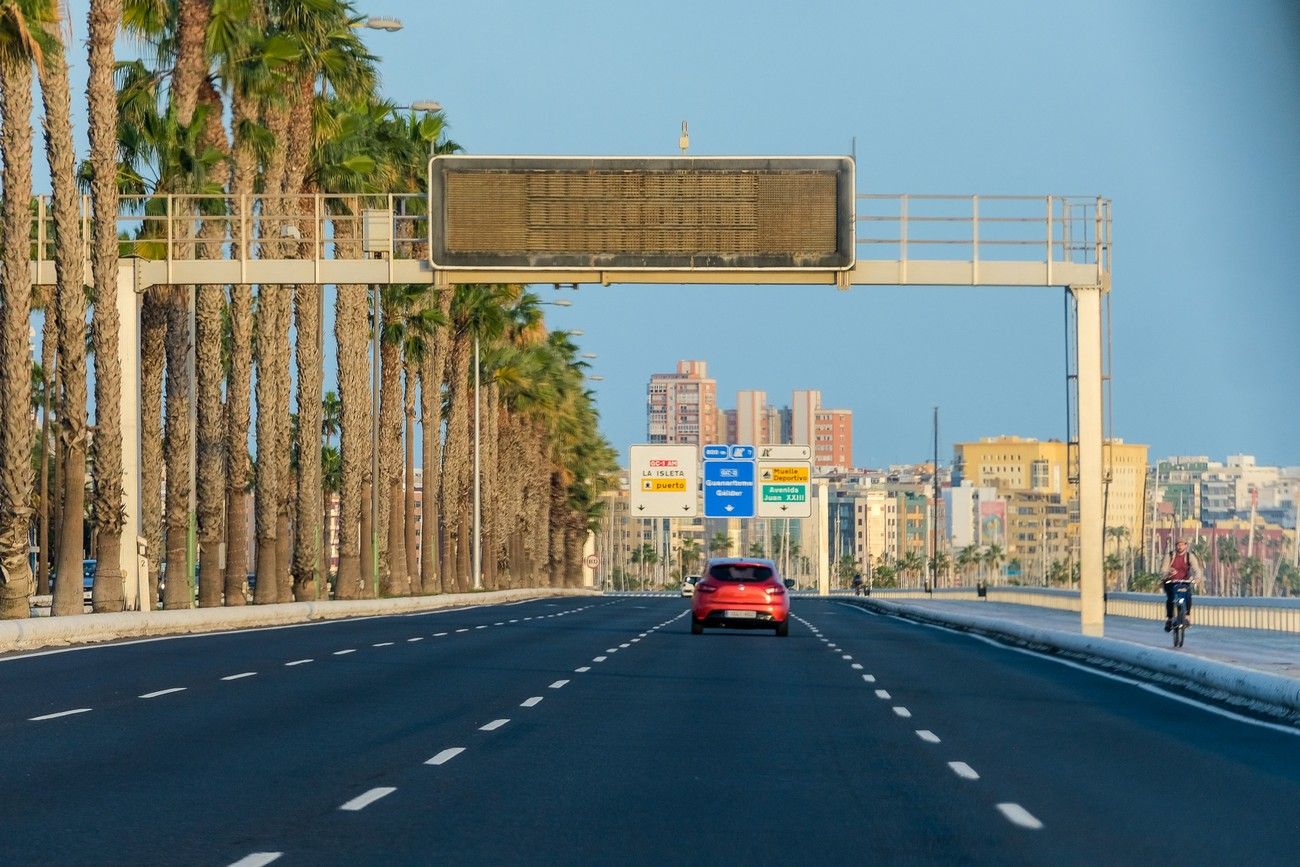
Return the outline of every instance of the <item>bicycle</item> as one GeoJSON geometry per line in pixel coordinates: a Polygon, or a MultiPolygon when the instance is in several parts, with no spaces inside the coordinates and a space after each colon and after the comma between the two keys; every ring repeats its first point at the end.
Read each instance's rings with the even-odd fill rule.
{"type": "Polygon", "coordinates": [[[1185,633],[1189,624],[1188,613],[1190,606],[1191,585],[1190,581],[1176,581],[1174,585],[1174,609],[1171,624],[1171,632],[1173,639],[1173,646],[1180,649],[1183,645],[1185,633]]]}

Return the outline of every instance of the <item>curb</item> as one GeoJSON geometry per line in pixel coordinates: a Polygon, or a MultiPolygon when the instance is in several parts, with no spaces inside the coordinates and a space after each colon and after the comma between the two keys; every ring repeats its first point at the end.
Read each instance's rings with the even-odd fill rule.
{"type": "Polygon", "coordinates": [[[254,628],[262,628],[359,617],[402,615],[458,607],[470,607],[552,597],[600,595],[598,591],[571,589],[525,589],[369,600],[328,600],[233,607],[88,614],[0,621],[0,654],[136,638],[196,634],[254,628]]]}
{"type": "Polygon", "coordinates": [[[1243,668],[1225,663],[1115,639],[1089,637],[1074,633],[1015,624],[981,616],[944,612],[879,600],[844,600],[860,607],[982,635],[1051,655],[1068,657],[1106,670],[1122,672],[1184,688],[1210,699],[1295,724],[1300,724],[1300,680],[1243,668]]]}

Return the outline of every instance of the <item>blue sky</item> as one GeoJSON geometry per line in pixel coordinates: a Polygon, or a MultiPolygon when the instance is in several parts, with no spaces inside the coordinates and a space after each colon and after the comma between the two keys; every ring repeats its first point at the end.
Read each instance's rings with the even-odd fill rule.
{"type": "MultiPolygon", "coordinates": [[[[361,11],[401,18],[404,30],[365,36],[382,61],[384,93],[399,103],[432,98],[444,104],[453,137],[471,153],[674,155],[681,120],[690,121],[691,155],[844,154],[856,137],[858,192],[1106,196],[1114,201],[1113,432],[1128,441],[1150,444],[1154,455],[1253,453],[1263,463],[1300,465],[1300,280],[1291,260],[1300,239],[1300,6],[1284,0],[1141,0],[1064,3],[1041,0],[914,0],[909,3],[751,0],[419,3],[375,0],[361,11]]],[[[645,381],[682,358],[706,359],[726,407],[739,389],[765,389],[772,404],[787,405],[793,388],[820,388],[825,405],[855,410],[855,461],[869,466],[924,460],[930,452],[931,407],[941,407],[941,455],[950,455],[952,442],[1005,433],[1047,438],[1066,435],[1062,295],[1053,289],[825,287],[585,287],[560,291],[574,306],[548,310],[554,327],[579,328],[602,381],[593,384],[607,437],[620,450],[645,438],[645,381]]],[[[85,0],[71,3],[76,45],[85,40],[85,0]]],[[[76,57],[76,92],[84,87],[84,56],[76,57]]],[[[545,300],[558,294],[546,283],[537,289],[545,300]]]]}

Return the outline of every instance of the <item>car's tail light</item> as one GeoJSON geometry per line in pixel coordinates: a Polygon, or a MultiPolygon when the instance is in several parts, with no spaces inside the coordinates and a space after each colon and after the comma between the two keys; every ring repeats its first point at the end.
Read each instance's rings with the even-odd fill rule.
{"type": "Polygon", "coordinates": [[[785,595],[786,590],[783,586],[767,587],[765,589],[768,594],[772,596],[778,596],[785,595]]]}
{"type": "Polygon", "coordinates": [[[712,593],[717,591],[717,586],[709,584],[698,584],[695,589],[699,592],[704,593],[712,593]]]}

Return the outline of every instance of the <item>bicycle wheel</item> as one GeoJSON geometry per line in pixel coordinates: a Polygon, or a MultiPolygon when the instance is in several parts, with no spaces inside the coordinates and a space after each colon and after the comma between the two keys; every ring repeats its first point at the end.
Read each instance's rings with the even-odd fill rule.
{"type": "Polygon", "coordinates": [[[1180,623],[1173,628],[1173,646],[1180,649],[1183,645],[1184,627],[1182,623],[1180,623]]]}

